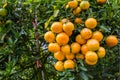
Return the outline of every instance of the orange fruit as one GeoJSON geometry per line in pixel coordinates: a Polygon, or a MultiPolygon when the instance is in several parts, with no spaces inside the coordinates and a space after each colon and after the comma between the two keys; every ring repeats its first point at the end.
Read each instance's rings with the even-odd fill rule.
{"type": "Polygon", "coordinates": [[[63,25],[63,31],[66,32],[70,31],[71,33],[74,29],[74,24],[72,22],[68,22],[64,24],[63,25]]]}
{"type": "Polygon", "coordinates": [[[68,45],[65,45],[61,46],[61,51],[65,54],[69,54],[70,52],[70,46],[68,45]]]}
{"type": "Polygon", "coordinates": [[[51,31],[55,33],[59,33],[62,32],[63,26],[61,22],[54,22],[51,26],[51,31]]]}
{"type": "Polygon", "coordinates": [[[81,1],[80,6],[80,7],[82,10],[86,10],[90,7],[90,3],[87,1],[81,1]]]}
{"type": "Polygon", "coordinates": [[[97,60],[93,62],[91,62],[85,59],[85,62],[89,65],[95,65],[97,62],[97,60]]]}
{"type": "Polygon", "coordinates": [[[98,60],[98,57],[96,53],[92,51],[88,51],[85,56],[85,58],[87,61],[94,62],[98,60]]]}
{"type": "Polygon", "coordinates": [[[91,30],[88,28],[83,28],[80,32],[81,35],[83,39],[88,39],[92,37],[92,30],[91,30]]]}
{"type": "Polygon", "coordinates": [[[55,69],[58,71],[63,71],[64,69],[64,63],[61,61],[57,61],[54,65],[55,69]]]}
{"type": "Polygon", "coordinates": [[[77,15],[81,12],[81,8],[79,7],[77,7],[77,8],[73,10],[73,14],[76,15],[77,15]]]}
{"type": "Polygon", "coordinates": [[[83,22],[81,18],[75,18],[74,22],[77,24],[82,24],[83,22]]]}
{"type": "Polygon", "coordinates": [[[100,45],[98,41],[95,39],[89,39],[86,44],[88,49],[88,50],[93,51],[94,51],[98,50],[100,45]]]}
{"type": "Polygon", "coordinates": [[[7,14],[7,10],[4,8],[0,8],[0,15],[2,16],[6,16],[7,14]]]}
{"type": "Polygon", "coordinates": [[[118,43],[118,38],[114,35],[109,35],[106,39],[105,41],[106,43],[109,47],[113,47],[117,45],[118,43]]]}
{"type": "Polygon", "coordinates": [[[53,42],[55,40],[55,36],[53,32],[51,31],[49,31],[45,33],[44,36],[45,41],[49,42],[53,42]]]}
{"type": "Polygon", "coordinates": [[[62,32],[62,33],[57,34],[56,38],[56,42],[61,45],[66,45],[68,43],[69,39],[69,37],[66,33],[62,32]]]}
{"type": "Polygon", "coordinates": [[[88,51],[88,49],[86,44],[85,44],[81,46],[81,52],[84,56],[88,51]]]}
{"type": "Polygon", "coordinates": [[[80,34],[78,34],[75,39],[76,42],[80,44],[85,44],[86,42],[86,40],[82,38],[80,34]]]}
{"type": "Polygon", "coordinates": [[[62,24],[69,22],[70,21],[66,18],[64,18],[61,20],[59,21],[63,23],[62,24]]]}
{"type": "Polygon", "coordinates": [[[58,60],[64,60],[65,58],[64,54],[60,51],[54,53],[54,58],[58,60]]]}
{"type": "Polygon", "coordinates": [[[75,62],[71,60],[66,60],[64,63],[64,69],[74,69],[75,65],[75,62]]]}
{"type": "Polygon", "coordinates": [[[48,47],[48,51],[55,53],[56,52],[60,51],[60,45],[59,47],[58,43],[49,43],[48,47]]]}
{"type": "Polygon", "coordinates": [[[73,32],[72,31],[69,31],[65,32],[68,36],[71,36],[73,32]]]}
{"type": "Polygon", "coordinates": [[[69,36],[73,35],[72,34],[73,29],[74,31],[74,24],[73,23],[68,21],[69,22],[64,23],[63,26],[63,31],[69,36]]]}
{"type": "Polygon", "coordinates": [[[84,59],[84,55],[82,54],[76,54],[76,59],[84,59]]]}
{"type": "Polygon", "coordinates": [[[88,18],[85,22],[85,26],[88,28],[92,29],[96,27],[97,25],[97,20],[94,18],[88,18]]]}
{"type": "Polygon", "coordinates": [[[80,52],[81,45],[80,47],[79,43],[75,42],[74,42],[71,44],[71,52],[75,54],[80,52]]]}
{"type": "Polygon", "coordinates": [[[78,6],[78,2],[75,0],[73,1],[69,1],[68,3],[69,7],[74,9],[75,8],[78,6]]]}
{"type": "Polygon", "coordinates": [[[65,55],[66,57],[66,59],[74,59],[74,57],[75,57],[73,53],[70,53],[65,55]]]}
{"type": "Polygon", "coordinates": [[[102,4],[106,3],[106,0],[97,0],[97,3],[102,4]]]}
{"type": "Polygon", "coordinates": [[[95,31],[94,33],[93,31],[92,39],[95,39],[99,41],[100,42],[103,38],[103,34],[99,31],[95,31]]]}
{"type": "Polygon", "coordinates": [[[105,56],[106,52],[105,48],[104,47],[100,47],[97,52],[99,58],[103,58],[105,56]]]}

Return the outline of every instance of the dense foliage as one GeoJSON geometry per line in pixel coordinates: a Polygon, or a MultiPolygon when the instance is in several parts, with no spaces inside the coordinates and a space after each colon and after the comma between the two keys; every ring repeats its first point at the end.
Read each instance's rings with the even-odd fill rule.
{"type": "MultiPolygon", "coordinates": [[[[85,21],[88,17],[93,16],[97,19],[99,23],[98,25],[100,29],[103,33],[104,34],[104,38],[102,42],[102,47],[103,45],[106,49],[107,53],[105,58],[99,60],[99,62],[94,66],[89,66],[85,64],[82,60],[77,61],[78,64],[75,70],[66,70],[63,72],[59,72],[55,70],[53,64],[57,61],[53,58],[53,54],[47,51],[47,47],[46,46],[47,44],[44,39],[44,33],[50,29],[50,25],[55,21],[58,21],[64,18],[69,18],[72,22],[76,16],[75,16],[71,13],[69,9],[65,9],[65,6],[69,0],[2,0],[0,3],[0,8],[4,8],[7,9],[7,15],[5,16],[0,16],[0,79],[7,80],[86,80],[90,79],[97,80],[116,80],[119,76],[120,75],[119,70],[119,47],[118,45],[114,47],[110,48],[106,46],[104,41],[107,36],[111,34],[115,35],[119,37],[120,23],[119,25],[120,19],[120,1],[118,0],[107,0],[106,4],[102,5],[97,4],[95,0],[88,0],[91,4],[90,8],[86,11],[84,11],[79,15],[76,17],[81,17],[85,21]]],[[[75,24],[76,30],[75,28],[74,35],[79,32],[84,25],[79,25],[75,24]]]]}

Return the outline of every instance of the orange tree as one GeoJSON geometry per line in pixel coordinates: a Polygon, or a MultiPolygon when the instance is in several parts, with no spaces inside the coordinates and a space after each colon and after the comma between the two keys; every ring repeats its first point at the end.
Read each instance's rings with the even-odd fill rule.
{"type": "MultiPolygon", "coordinates": [[[[120,2],[119,0],[113,1],[115,0],[109,0],[105,3],[100,1],[102,1],[102,0],[88,0],[90,4],[91,5],[86,6],[82,6],[83,3],[80,5],[82,10],[86,9],[88,10],[82,11],[79,8],[75,9],[75,7],[77,6],[73,6],[69,1],[70,0],[60,0],[62,1],[56,0],[19,0],[21,1],[15,0],[2,0],[0,3],[0,79],[7,80],[22,80],[20,79],[27,80],[25,79],[32,80],[30,79],[37,80],[87,80],[92,79],[96,80],[111,79],[109,80],[117,79],[119,75],[118,64],[119,58],[118,49],[118,45],[114,47],[108,47],[105,42],[106,39],[108,35],[115,35],[119,37],[119,33],[120,27],[119,23],[120,19],[120,10],[119,4],[120,6],[120,2]],[[101,44],[106,50],[106,56],[98,61],[96,65],[90,66],[86,64],[91,59],[87,59],[87,62],[86,62],[82,59],[85,58],[78,55],[77,58],[81,57],[75,63],[68,60],[68,62],[75,64],[70,66],[66,66],[66,68],[72,66],[72,68],[75,66],[75,68],[74,69],[67,69],[63,71],[59,67],[60,71],[57,71],[54,66],[57,60],[53,57],[53,53],[49,52],[47,48],[48,43],[44,39],[44,34],[48,31],[49,31],[52,24],[53,23],[57,21],[63,21],[61,22],[68,24],[65,22],[71,21],[74,25],[75,27],[74,31],[72,31],[72,37],[70,37],[70,43],[75,42],[75,38],[84,27],[88,23],[84,24],[84,23],[89,17],[93,17],[97,20],[98,24],[96,28],[92,30],[94,31],[97,30],[101,31],[104,37],[101,42],[101,44]],[[61,20],[64,18],[68,19],[68,20],[61,20]],[[72,13],[73,7],[75,10],[72,13]],[[78,21],[77,19],[74,23],[74,21],[77,17],[78,21]],[[97,1],[100,3],[98,5],[97,1]]],[[[74,5],[78,4],[75,1],[74,5]]],[[[60,61],[58,64],[62,65],[60,61]]],[[[49,40],[49,36],[48,34],[48,38],[49,40]]],[[[58,56],[59,58],[59,55],[55,55],[58,56]]],[[[71,33],[68,34],[71,35],[71,33]]],[[[80,1],[82,0],[77,0],[80,1]]]]}

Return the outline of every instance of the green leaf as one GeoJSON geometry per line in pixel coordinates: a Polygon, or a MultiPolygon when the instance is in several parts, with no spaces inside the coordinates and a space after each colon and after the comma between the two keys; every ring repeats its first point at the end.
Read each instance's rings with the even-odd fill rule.
{"type": "Polygon", "coordinates": [[[55,9],[53,15],[51,16],[50,17],[45,23],[45,28],[47,28],[51,20],[58,16],[59,10],[55,9]]]}
{"type": "Polygon", "coordinates": [[[50,17],[45,23],[45,28],[47,28],[50,22],[54,17],[53,15],[51,16],[50,17]]]}
{"type": "Polygon", "coordinates": [[[67,78],[70,80],[74,80],[76,78],[72,77],[67,78]]]}
{"type": "Polygon", "coordinates": [[[84,66],[84,64],[82,60],[80,59],[77,61],[82,65],[80,66],[84,66]]]}
{"type": "Polygon", "coordinates": [[[58,72],[56,73],[60,76],[64,76],[65,74],[65,72],[58,72]]]}
{"type": "Polygon", "coordinates": [[[114,77],[114,75],[106,73],[104,73],[103,76],[106,77],[114,77]]]}
{"type": "MultiPolygon", "coordinates": [[[[1,40],[2,41],[4,42],[4,39],[6,35],[6,33],[2,35],[1,40]]],[[[1,34],[0,33],[0,35],[1,35],[1,34]]]]}
{"type": "Polygon", "coordinates": [[[41,0],[26,0],[26,2],[39,2],[41,0]]]}
{"type": "Polygon", "coordinates": [[[81,73],[80,71],[80,75],[83,80],[89,80],[89,79],[86,73],[82,71],[81,73]]]}
{"type": "Polygon", "coordinates": [[[91,74],[87,74],[88,77],[92,79],[93,79],[93,76],[91,74]]]}
{"type": "Polygon", "coordinates": [[[101,29],[103,30],[101,31],[110,32],[110,28],[106,26],[101,25],[100,28],[101,29]]]}
{"type": "Polygon", "coordinates": [[[86,67],[82,66],[80,66],[80,69],[83,71],[88,71],[86,67]]]}
{"type": "Polygon", "coordinates": [[[0,70],[0,75],[3,75],[4,71],[0,70]]]}
{"type": "Polygon", "coordinates": [[[59,10],[55,10],[53,16],[56,17],[58,16],[59,10]]]}
{"type": "Polygon", "coordinates": [[[8,42],[9,44],[13,44],[13,42],[12,38],[9,37],[8,42]]]}

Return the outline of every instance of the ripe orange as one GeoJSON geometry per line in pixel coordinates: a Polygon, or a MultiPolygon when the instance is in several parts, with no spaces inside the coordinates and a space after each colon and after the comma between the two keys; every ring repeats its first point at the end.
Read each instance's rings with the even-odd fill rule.
{"type": "Polygon", "coordinates": [[[66,32],[70,31],[71,33],[74,29],[74,24],[72,22],[68,22],[64,24],[63,25],[63,31],[66,32]]]}
{"type": "Polygon", "coordinates": [[[64,60],[65,58],[64,54],[60,51],[54,53],[54,58],[58,60],[64,60]]]}
{"type": "Polygon", "coordinates": [[[75,18],[74,22],[77,24],[82,24],[83,22],[81,18],[75,18]]]}
{"type": "Polygon", "coordinates": [[[92,29],[96,27],[97,25],[97,20],[94,18],[88,18],[85,22],[85,26],[88,28],[92,29]]]}
{"type": "Polygon", "coordinates": [[[49,31],[44,34],[44,38],[46,42],[53,42],[55,40],[55,36],[53,32],[51,31],[49,31]]]}
{"type": "Polygon", "coordinates": [[[106,43],[109,47],[113,47],[117,45],[118,43],[118,38],[114,35],[109,35],[106,39],[105,41],[106,43]]]}
{"type": "Polygon", "coordinates": [[[68,36],[71,36],[73,32],[72,31],[69,31],[65,32],[68,36]]]}
{"type": "Polygon", "coordinates": [[[73,10],[73,14],[76,15],[77,15],[81,12],[81,8],[79,7],[77,7],[77,8],[73,10]]]}
{"type": "Polygon", "coordinates": [[[84,56],[88,51],[88,49],[86,44],[85,44],[81,46],[81,52],[84,56]]]}
{"type": "Polygon", "coordinates": [[[86,10],[90,7],[90,3],[87,1],[81,1],[80,6],[80,7],[82,10],[86,10]]]}
{"type": "Polygon", "coordinates": [[[100,42],[103,38],[103,34],[99,31],[95,31],[94,33],[93,31],[92,39],[95,39],[99,41],[100,42]]]}
{"type": "Polygon", "coordinates": [[[106,0],[97,0],[97,3],[102,4],[106,3],[106,0]]]}
{"type": "Polygon", "coordinates": [[[92,30],[91,30],[88,28],[83,28],[80,33],[83,39],[88,39],[92,37],[92,30]]]}
{"type": "Polygon", "coordinates": [[[85,59],[85,62],[89,65],[95,65],[97,62],[97,60],[93,62],[91,62],[85,59]]]}
{"type": "Polygon", "coordinates": [[[100,47],[97,52],[99,58],[103,58],[105,56],[106,52],[104,47],[100,47]]]}
{"type": "Polygon", "coordinates": [[[98,50],[100,45],[98,41],[95,39],[89,39],[86,44],[88,49],[88,50],[93,51],[94,51],[98,50]]]}
{"type": "Polygon", "coordinates": [[[65,45],[61,46],[61,51],[65,54],[69,54],[70,52],[70,46],[68,45],[65,45]]]}
{"type": "Polygon", "coordinates": [[[79,43],[80,44],[85,44],[86,42],[86,40],[82,38],[80,34],[78,34],[75,39],[75,41],[79,43]]]}
{"type": "Polygon", "coordinates": [[[66,54],[66,59],[74,59],[74,57],[75,57],[73,53],[68,53],[70,54],[66,54]]]}
{"type": "Polygon", "coordinates": [[[61,22],[54,22],[51,26],[51,31],[55,33],[59,33],[62,32],[63,26],[61,22]]]}
{"type": "Polygon", "coordinates": [[[6,16],[7,14],[7,10],[4,8],[0,8],[0,15],[2,16],[6,16]]]}
{"type": "Polygon", "coordinates": [[[75,62],[71,60],[66,60],[64,63],[64,69],[74,69],[75,65],[75,62]]]}
{"type": "Polygon", "coordinates": [[[68,43],[69,39],[69,37],[66,33],[62,32],[62,33],[57,34],[56,38],[56,42],[61,45],[66,45],[68,43]]]}
{"type": "Polygon", "coordinates": [[[75,54],[78,53],[79,53],[81,46],[78,44],[80,43],[74,42],[71,44],[71,52],[75,54]]]}
{"type": "Polygon", "coordinates": [[[62,24],[69,22],[69,20],[70,19],[64,18],[61,20],[59,21],[63,23],[62,24]]]}
{"type": "Polygon", "coordinates": [[[54,53],[60,51],[60,45],[59,47],[58,43],[49,43],[48,48],[49,51],[54,53]]]}
{"type": "Polygon", "coordinates": [[[68,3],[69,7],[74,9],[75,8],[78,6],[78,2],[75,0],[73,1],[69,1],[68,3]]]}
{"type": "Polygon", "coordinates": [[[84,55],[82,54],[76,54],[76,59],[84,59],[84,55]]]}
{"type": "Polygon", "coordinates": [[[92,51],[88,51],[85,56],[85,59],[90,62],[94,62],[98,60],[98,57],[96,53],[92,51]]]}
{"type": "Polygon", "coordinates": [[[58,71],[63,71],[64,69],[64,63],[61,61],[57,61],[54,65],[55,69],[58,71]]]}

